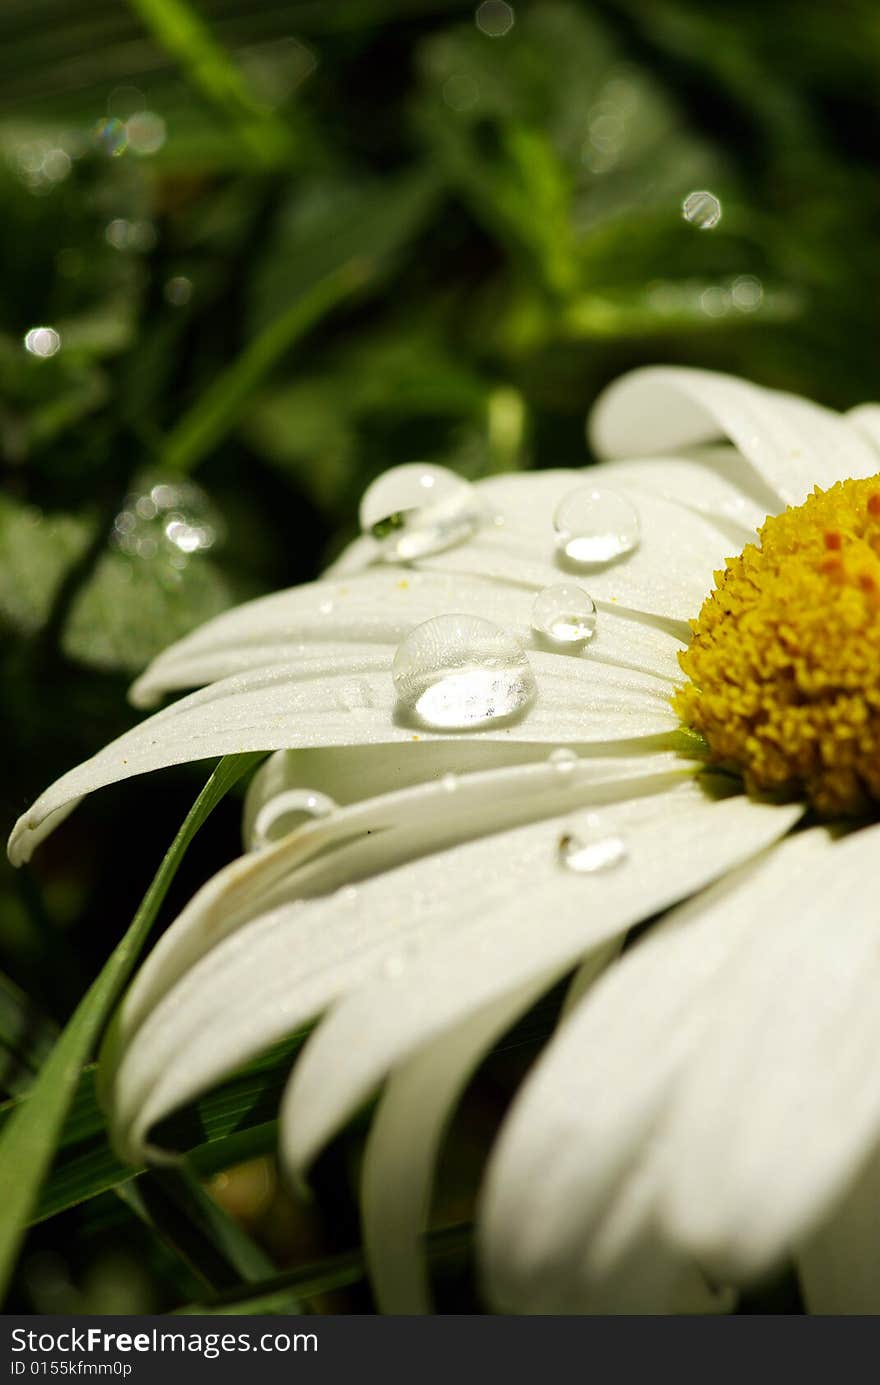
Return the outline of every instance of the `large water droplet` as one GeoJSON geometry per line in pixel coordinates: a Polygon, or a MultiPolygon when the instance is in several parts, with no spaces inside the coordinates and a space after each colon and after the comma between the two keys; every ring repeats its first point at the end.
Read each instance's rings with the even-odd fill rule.
{"type": "Polygon", "coordinates": [[[265,846],[285,835],[306,820],[326,817],[336,810],[337,805],[331,797],[318,791],[302,788],[288,790],[274,796],[261,807],[255,818],[252,833],[252,845],[257,848],[265,846]]]}
{"type": "Polygon", "coordinates": [[[600,817],[594,813],[589,813],[579,821],[577,829],[564,832],[559,838],[557,845],[557,853],[560,864],[567,869],[579,874],[592,874],[605,871],[621,864],[627,857],[626,844],[620,836],[606,830],[600,817]]]}
{"type": "Polygon", "coordinates": [[[574,584],[556,584],[541,591],[533,603],[531,621],[532,626],[536,633],[555,644],[570,647],[582,647],[595,633],[597,619],[595,603],[586,591],[574,584]]]}
{"type": "Polygon", "coordinates": [[[720,222],[722,215],[722,208],[720,200],[711,192],[704,190],[694,190],[686,197],[682,205],[682,214],[685,220],[702,230],[712,229],[720,222]]]}
{"type": "Polygon", "coordinates": [[[478,728],[484,724],[505,720],[524,712],[532,702],[538,690],[530,664],[518,641],[507,631],[485,619],[465,614],[450,614],[430,619],[414,628],[399,646],[392,665],[392,675],[401,710],[427,728],[442,730],[478,728]]]}
{"type": "Polygon", "coordinates": [[[360,521],[363,532],[371,534],[380,544],[383,556],[391,561],[411,561],[443,550],[469,539],[484,520],[485,515],[476,490],[465,480],[446,468],[428,463],[412,463],[393,468],[376,479],[365,492],[360,505],[360,521]]]}
{"type": "Polygon", "coordinates": [[[616,492],[584,485],[567,494],[558,505],[554,518],[558,549],[566,559],[577,566],[590,567],[606,564],[627,554],[637,547],[640,539],[640,526],[637,511],[625,497],[616,492]]]}

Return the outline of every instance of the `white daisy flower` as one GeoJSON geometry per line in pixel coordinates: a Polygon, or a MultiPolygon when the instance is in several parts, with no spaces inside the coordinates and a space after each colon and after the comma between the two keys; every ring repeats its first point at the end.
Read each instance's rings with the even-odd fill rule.
{"type": "Polygon", "coordinates": [[[365,1239],[380,1307],[393,1313],[430,1310],[420,1238],[437,1155],[450,1113],[486,1050],[543,992],[579,967],[562,1023],[513,1106],[490,1164],[481,1203],[480,1242],[487,1302],[508,1312],[726,1312],[737,1290],[794,1257],[811,1311],[880,1312],[880,1272],[876,1252],[880,1088],[870,1059],[879,1028],[880,938],[869,884],[878,830],[836,831],[804,813],[846,820],[880,795],[880,633],[880,409],[866,407],[843,419],[809,402],[705,371],[650,367],[622,379],[601,397],[591,420],[599,467],[492,478],[472,489],[436,467],[399,468],[368,491],[361,514],[368,532],[321,582],[255,601],[208,624],[159,656],[132,691],[140,706],[200,684],[50,787],[13,830],[9,855],[21,862],[86,792],[181,761],[254,750],[275,751],[251,784],[244,827],[250,851],[204,886],[154,949],[119,1009],[104,1078],[117,1144],[131,1160],[144,1158],[156,1122],[282,1037],[323,1015],[293,1071],[281,1112],[282,1156],[298,1176],[368,1098],[382,1091],[367,1147],[362,1196],[365,1239]],[[617,960],[632,925],[674,911],[617,960]]]}

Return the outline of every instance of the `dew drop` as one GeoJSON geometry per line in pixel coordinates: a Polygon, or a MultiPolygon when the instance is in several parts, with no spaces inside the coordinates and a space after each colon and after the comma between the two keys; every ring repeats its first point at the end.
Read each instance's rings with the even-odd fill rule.
{"type": "Polygon", "coordinates": [[[518,716],[528,708],[536,696],[537,686],[529,661],[517,640],[507,631],[485,619],[465,614],[450,614],[432,618],[414,628],[397,648],[392,667],[392,676],[401,710],[425,727],[439,730],[468,729],[518,716]]]}
{"type": "Polygon", "coordinates": [[[327,795],[311,789],[290,789],[274,796],[261,807],[255,818],[252,833],[252,845],[257,848],[266,846],[292,830],[306,820],[325,818],[335,811],[337,806],[334,800],[327,795]]]}
{"type": "Polygon", "coordinates": [[[548,757],[548,761],[559,774],[570,774],[578,762],[578,757],[575,751],[567,747],[556,747],[548,757]]]}
{"type": "Polygon", "coordinates": [[[582,647],[595,633],[597,619],[595,603],[586,591],[574,584],[556,584],[541,591],[535,599],[532,609],[531,624],[536,633],[555,644],[570,647],[582,647]]]}
{"type": "Polygon", "coordinates": [[[380,476],[368,487],[361,500],[360,519],[362,531],[371,534],[380,544],[383,557],[391,561],[411,561],[452,547],[470,538],[484,520],[484,514],[475,488],[447,468],[428,463],[411,463],[394,468],[380,476]]]}
{"type": "Polygon", "coordinates": [[[704,190],[696,190],[689,193],[682,204],[682,214],[684,219],[701,230],[711,229],[718,225],[722,216],[722,208],[720,200],[711,192],[704,190]]]}
{"type": "Polygon", "coordinates": [[[560,501],[554,516],[558,551],[569,561],[577,566],[590,567],[606,564],[622,557],[634,550],[640,541],[640,527],[638,515],[633,505],[624,496],[612,491],[584,486],[569,493],[560,501]]]}
{"type": "Polygon", "coordinates": [[[558,860],[563,867],[578,874],[596,874],[616,867],[626,859],[627,851],[625,843],[621,837],[604,829],[598,814],[589,813],[582,821],[577,831],[566,831],[558,838],[557,849],[558,860]]]}

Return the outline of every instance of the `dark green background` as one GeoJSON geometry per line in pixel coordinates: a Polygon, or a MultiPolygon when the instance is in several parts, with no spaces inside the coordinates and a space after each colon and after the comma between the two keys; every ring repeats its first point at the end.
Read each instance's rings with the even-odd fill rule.
{"type": "MultiPolygon", "coordinates": [[[[46,783],[132,722],[124,691],[133,674],[165,643],[236,600],[311,577],[356,531],[357,498],[370,478],[390,464],[429,457],[474,478],[499,469],[584,463],[583,416],[601,385],[640,362],[676,361],[729,370],[845,408],[877,393],[880,16],[876,4],[675,0],[518,1],[510,32],[492,38],[475,24],[473,0],[202,0],[193,11],[151,0],[6,0],[0,18],[0,649],[4,756],[0,800],[7,828],[46,783]],[[178,567],[160,541],[154,557],[123,552],[112,540],[114,517],[149,476],[193,479],[219,539],[178,567]],[[165,141],[152,153],[125,146],[124,120],[142,106],[164,121],[165,141]],[[681,200],[694,189],[711,189],[724,208],[719,226],[703,231],[682,219],[681,200]],[[27,353],[24,334],[42,324],[60,332],[62,349],[48,360],[27,353]],[[180,278],[190,284],[188,302],[171,302],[180,278]]],[[[26,872],[0,874],[0,948],[10,996],[25,991],[40,1021],[64,1019],[125,925],[204,772],[197,766],[104,791],[75,815],[26,872]]],[[[96,1213],[69,1213],[36,1232],[18,1291],[21,1307],[47,1306],[27,1264],[51,1266],[95,1307],[110,1305],[106,1231],[96,1213]]],[[[237,850],[237,805],[228,801],[186,859],[170,908],[237,850]]],[[[142,1306],[179,1302],[159,1263],[139,1281],[129,1265],[142,1306]]]]}

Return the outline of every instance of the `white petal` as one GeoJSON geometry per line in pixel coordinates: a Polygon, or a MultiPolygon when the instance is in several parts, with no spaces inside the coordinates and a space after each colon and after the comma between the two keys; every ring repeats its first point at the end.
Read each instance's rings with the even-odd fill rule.
{"type": "MultiPolygon", "coordinates": [[[[311,760],[310,785],[349,803],[336,813],[304,825],[270,848],[231,863],[205,884],[157,944],[140,969],[115,1019],[114,1052],[127,1045],[144,1019],[185,972],[226,937],[260,915],[301,898],[315,896],[452,845],[580,807],[661,792],[697,771],[699,765],[663,751],[636,758],[585,760],[556,765],[544,754],[534,763],[504,764],[518,747],[486,745],[482,748],[500,767],[458,775],[452,789],[437,768],[438,754],[401,755],[393,750],[366,748],[350,752],[349,784],[342,786],[341,757],[330,752],[303,752],[291,761],[311,760]]],[[[440,743],[435,748],[453,764],[452,748],[440,743]]]]}
{"type": "Polygon", "coordinates": [[[703,515],[724,533],[735,539],[741,546],[750,541],[768,514],[777,512],[781,508],[779,498],[744,462],[742,455],[732,446],[718,444],[695,449],[686,456],[650,456],[646,458],[610,461],[602,464],[603,483],[612,486],[619,482],[631,489],[656,495],[703,515]]]}
{"type": "Polygon", "coordinates": [[[880,1315],[880,1153],[875,1149],[853,1184],[828,1213],[824,1222],[798,1251],[797,1264],[807,1312],[814,1315],[880,1315]]]}
{"type": "MultiPolygon", "coordinates": [[[[381,1312],[388,1314],[425,1314],[432,1310],[422,1235],[429,1208],[436,1162],[449,1118],[466,1085],[488,1048],[541,994],[552,979],[541,978],[471,1016],[392,1072],[375,1113],[365,1153],[362,1180],[362,1211],[365,1247],[373,1290],[381,1312]]],[[[616,938],[597,948],[579,968],[567,995],[564,1013],[583,995],[618,952],[623,938],[616,938]]]]}
{"type": "Polygon", "coordinates": [[[450,1114],[487,1049],[540,995],[553,978],[539,978],[476,1013],[451,1032],[397,1069],[389,1080],[375,1116],[365,1152],[362,1180],[362,1210],[364,1241],[373,1289],[380,1312],[387,1314],[425,1314],[431,1311],[430,1290],[421,1239],[428,1211],[436,1159],[450,1114]]]}
{"type": "MultiPolygon", "coordinates": [[[[272,850],[230,867],[209,883],[163,939],[143,967],[115,1023],[104,1088],[113,1087],[113,1117],[119,1146],[135,1161],[142,1156],[148,1127],[222,1076],[320,1013],[330,1002],[376,971],[382,961],[424,938],[468,930],[474,919],[461,906],[461,890],[469,891],[475,910],[502,909],[508,890],[559,886],[554,850],[560,819],[464,843],[448,852],[438,849],[450,836],[431,809],[438,796],[424,801],[421,813],[404,815],[403,839],[435,853],[352,887],[348,883],[392,862],[395,849],[393,832],[364,832],[334,852],[306,851],[300,870],[278,880],[279,869],[305,845],[320,847],[328,831],[327,819],[294,835],[272,850]],[[274,899],[281,906],[241,927],[274,899]],[[324,897],[302,900],[297,896],[321,893],[324,897]]],[[[612,804],[602,810],[613,817],[637,813],[635,801],[620,806],[614,800],[653,793],[674,804],[680,770],[618,778],[614,771],[592,784],[549,768],[555,783],[505,796],[489,781],[479,803],[475,794],[451,832],[452,839],[546,812],[550,802],[612,804]]],[[[524,767],[546,775],[547,766],[524,767]]],[[[705,808],[701,794],[690,797],[705,808]]]]}
{"type": "Polygon", "coordinates": [[[598,400],[591,417],[591,433],[596,453],[606,457],[622,457],[660,452],[672,452],[722,436],[733,442],[746,460],[785,504],[800,504],[816,484],[826,488],[842,478],[871,476],[877,470],[876,454],[847,420],[809,401],[720,374],[683,367],[645,367],[613,383],[598,400]]]}
{"type": "Polygon", "coordinates": [[[705,517],[682,504],[615,482],[613,470],[607,477],[602,468],[592,467],[582,472],[550,471],[494,477],[481,483],[481,492],[504,519],[503,525],[486,525],[467,543],[425,559],[421,568],[484,578],[534,592],[566,578],[582,581],[597,603],[647,615],[680,634],[714,584],[713,575],[729,554],[737,551],[737,544],[705,517]],[[641,542],[637,548],[620,561],[581,573],[556,555],[553,516],[560,501],[576,487],[607,485],[631,500],[640,518],[641,542]]]}
{"type": "MultiPolygon", "coordinates": [[[[396,646],[414,626],[434,616],[454,611],[482,616],[515,632],[526,647],[536,647],[530,622],[534,591],[483,579],[382,567],[348,580],[313,583],[251,602],[217,617],[161,653],[133,687],[131,696],[138,706],[152,705],[167,691],[194,686],[264,666],[296,662],[302,676],[320,677],[339,663],[361,657],[368,668],[378,658],[389,668],[396,646]]],[[[677,655],[683,643],[665,630],[624,615],[611,606],[602,613],[595,636],[577,657],[678,680],[677,655]]]]}
{"type": "Polygon", "coordinates": [[[746,936],[769,925],[754,904],[773,884],[794,879],[826,844],[826,834],[815,831],[782,842],[678,910],[621,959],[571,1013],[530,1074],[505,1125],[488,1170],[483,1205],[482,1244],[486,1275],[493,1301],[516,1312],[595,1311],[641,1283],[642,1312],[655,1292],[659,1296],[652,1311],[665,1311],[666,1296],[692,1259],[658,1224],[659,1166],[664,1120],[681,1075],[713,1020],[719,980],[746,936]]]}
{"type": "MultiPolygon", "coordinates": [[[[870,442],[876,452],[880,452],[880,405],[869,403],[850,409],[845,417],[855,427],[858,432],[870,442]]],[[[875,465],[880,471],[880,458],[875,456],[875,465]]]]}
{"type": "Polygon", "coordinates": [[[753,903],[768,925],[742,945],[725,976],[710,1030],[688,1070],[669,1124],[670,1163],[664,1212],[671,1235],[684,1242],[711,1272],[744,1279],[768,1270],[817,1225],[855,1176],[880,1134],[880,1086],[876,1078],[876,1054],[880,1045],[880,944],[875,897],[869,882],[875,877],[880,828],[854,833],[812,864],[796,882],[781,882],[753,903]]]}
{"type": "Polygon", "coordinates": [[[456,862],[459,910],[469,916],[467,948],[457,936],[435,937],[432,945],[406,965],[400,977],[378,980],[354,994],[332,1013],[306,1047],[283,1107],[283,1145],[292,1167],[302,1169],[394,1065],[420,1045],[541,972],[556,968],[560,975],[577,960],[630,925],[699,888],[785,831],[801,810],[755,804],[743,798],[711,802],[699,785],[687,784],[659,799],[613,805],[602,812],[610,832],[622,835],[630,850],[624,866],[585,878],[556,864],[554,846],[565,820],[549,821],[506,838],[491,839],[507,849],[486,879],[485,894],[456,862]]]}
{"type": "MultiPolygon", "coordinates": [[[[230,677],[186,697],[143,722],[55,782],[18,821],[9,840],[9,859],[19,865],[50,830],[49,818],[73,799],[134,775],[185,762],[240,752],[323,745],[343,746],[418,742],[432,735],[398,718],[387,650],[359,651],[347,659],[337,658],[321,677],[297,663],[283,664],[230,677]]],[[[528,654],[540,689],[536,702],[518,723],[469,732],[462,740],[462,763],[466,763],[467,745],[482,740],[586,746],[614,742],[632,749],[674,738],[679,723],[669,704],[669,684],[650,674],[537,650],[528,654]]]]}

